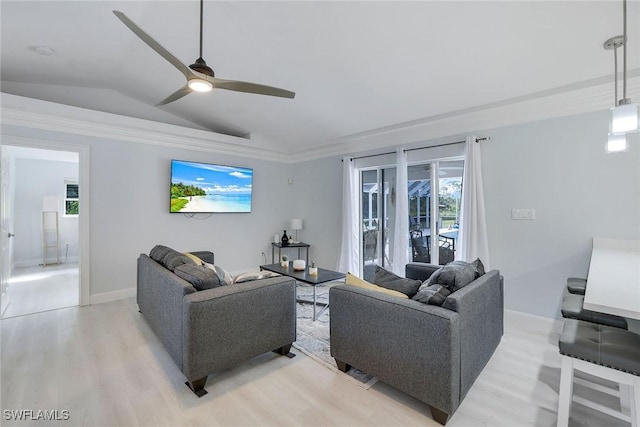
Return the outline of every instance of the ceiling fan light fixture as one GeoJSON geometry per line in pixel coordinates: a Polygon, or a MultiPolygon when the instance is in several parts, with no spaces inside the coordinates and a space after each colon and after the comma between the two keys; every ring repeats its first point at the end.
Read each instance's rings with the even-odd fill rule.
{"type": "Polygon", "coordinates": [[[188,87],[192,90],[198,92],[208,92],[212,90],[213,89],[213,85],[209,81],[202,79],[197,78],[193,78],[188,81],[188,87]]]}
{"type": "Polygon", "coordinates": [[[639,108],[638,104],[627,103],[619,105],[611,109],[610,132],[614,134],[621,134],[638,131],[639,117],[639,108]]]}
{"type": "Polygon", "coordinates": [[[608,138],[607,145],[606,149],[607,153],[625,152],[629,149],[626,135],[622,134],[623,135],[616,135],[609,132],[608,138]]]}

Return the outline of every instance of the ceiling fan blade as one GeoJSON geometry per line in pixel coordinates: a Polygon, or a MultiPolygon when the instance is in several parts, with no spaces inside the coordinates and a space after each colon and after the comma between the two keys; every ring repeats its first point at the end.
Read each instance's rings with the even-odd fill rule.
{"type": "Polygon", "coordinates": [[[239,81],[219,79],[220,78],[206,76],[206,79],[212,83],[215,88],[265,95],[288,98],[295,98],[295,92],[273,87],[254,83],[239,81]]]}
{"type": "Polygon", "coordinates": [[[163,47],[144,31],[139,27],[122,12],[115,10],[112,12],[135,34],[144,42],[161,56],[173,65],[188,79],[192,74],[192,70],[181,62],[176,57],[163,47]]]}
{"type": "Polygon", "coordinates": [[[157,104],[155,105],[158,106],[162,106],[177,100],[187,95],[193,91],[186,85],[185,86],[181,88],[163,100],[157,104]]]}

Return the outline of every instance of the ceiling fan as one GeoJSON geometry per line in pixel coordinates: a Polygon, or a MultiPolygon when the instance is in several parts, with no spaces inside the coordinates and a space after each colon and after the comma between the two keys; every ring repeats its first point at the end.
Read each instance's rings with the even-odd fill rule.
{"type": "Polygon", "coordinates": [[[200,0],[200,53],[194,64],[187,66],[185,65],[138,26],[123,13],[116,10],[112,11],[128,28],[150,47],[175,67],[185,76],[187,84],[157,104],[159,106],[175,101],[194,91],[201,92],[207,92],[215,88],[243,92],[287,98],[294,98],[295,93],[284,89],[248,82],[221,79],[214,76],[214,72],[206,63],[202,56],[203,22],[203,0],[200,0]]]}

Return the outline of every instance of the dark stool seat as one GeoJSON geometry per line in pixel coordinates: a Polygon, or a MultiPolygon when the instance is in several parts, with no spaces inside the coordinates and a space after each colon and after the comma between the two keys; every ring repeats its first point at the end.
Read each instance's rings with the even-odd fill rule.
{"type": "Polygon", "coordinates": [[[564,324],[563,332],[559,341],[559,349],[561,354],[630,373],[636,375],[640,375],[640,335],[629,331],[614,327],[571,319],[567,319],[564,324]]]}
{"type": "Polygon", "coordinates": [[[564,297],[561,310],[562,316],[568,319],[573,319],[605,325],[624,329],[628,328],[627,320],[622,317],[604,313],[587,310],[583,309],[584,296],[569,294],[564,297]]]}
{"type": "Polygon", "coordinates": [[[585,295],[587,280],[585,279],[573,277],[569,277],[567,280],[567,289],[569,293],[579,295],[585,295]]]}
{"type": "Polygon", "coordinates": [[[640,335],[619,328],[572,319],[567,319],[564,323],[563,331],[559,341],[559,349],[562,361],[558,409],[557,427],[567,427],[571,412],[572,402],[576,402],[609,415],[631,423],[632,427],[638,427],[638,415],[640,411],[640,335]],[[573,396],[573,387],[576,370],[617,383],[616,387],[600,386],[608,389],[604,392],[620,399],[620,411],[615,407],[588,400],[581,396],[573,396]]]}

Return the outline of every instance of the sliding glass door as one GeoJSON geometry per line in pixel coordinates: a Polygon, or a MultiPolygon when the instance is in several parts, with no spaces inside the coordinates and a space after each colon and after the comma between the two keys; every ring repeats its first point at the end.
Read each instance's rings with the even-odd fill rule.
{"type": "Polygon", "coordinates": [[[373,281],[376,266],[389,267],[392,262],[394,225],[395,221],[395,190],[396,168],[381,168],[370,170],[361,171],[361,208],[362,226],[361,231],[362,253],[361,262],[364,280],[373,281]]]}
{"type": "Polygon", "coordinates": [[[361,171],[361,214],[362,222],[361,235],[362,253],[361,262],[363,279],[373,281],[376,265],[389,269],[393,262],[393,244],[395,231],[407,233],[409,237],[408,252],[410,261],[423,262],[443,265],[454,260],[460,220],[460,207],[462,191],[463,160],[449,160],[428,162],[409,166],[407,172],[407,178],[408,202],[409,229],[400,231],[395,226],[396,168],[378,168],[361,171]]]}

